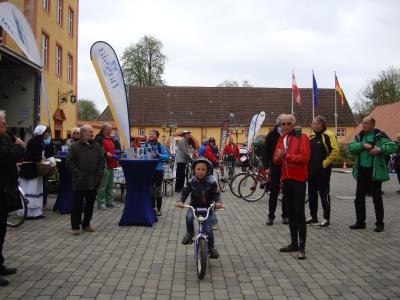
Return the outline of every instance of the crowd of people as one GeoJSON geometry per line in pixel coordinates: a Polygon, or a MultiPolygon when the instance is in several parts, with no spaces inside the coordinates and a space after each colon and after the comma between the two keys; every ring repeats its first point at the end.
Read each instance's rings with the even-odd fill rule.
{"type": "MultiPolygon", "coordinates": [[[[313,133],[310,137],[301,132],[301,128],[297,126],[295,116],[288,114],[283,114],[278,117],[276,125],[264,139],[262,151],[258,150],[269,180],[269,191],[268,212],[266,224],[270,226],[274,223],[279,192],[283,192],[282,211],[282,222],[289,225],[291,241],[289,245],[281,248],[281,252],[298,252],[298,259],[306,259],[305,250],[307,232],[307,224],[318,224],[320,228],[329,227],[331,222],[330,187],[332,164],[339,154],[338,144],[335,135],[328,130],[325,118],[317,115],[313,120],[311,126],[313,133]],[[308,189],[310,218],[306,219],[304,206],[307,187],[308,189]],[[321,200],[323,215],[322,221],[318,222],[318,194],[321,200]]],[[[73,191],[71,218],[71,229],[74,236],[80,235],[82,231],[89,232],[96,231],[91,223],[96,197],[99,210],[116,207],[113,198],[113,173],[118,164],[120,145],[111,137],[112,127],[105,123],[98,134],[94,137],[94,129],[89,125],[71,129],[71,138],[66,141],[68,152],[66,159],[66,165],[72,175],[73,191]]],[[[28,219],[44,219],[43,211],[47,203],[47,191],[48,179],[37,173],[37,164],[46,161],[52,162],[55,153],[49,127],[42,125],[36,126],[33,132],[33,138],[26,144],[7,130],[6,115],[5,111],[0,111],[0,226],[0,276],[16,273],[17,269],[5,267],[2,251],[6,230],[7,214],[20,208],[20,201],[17,191],[17,181],[29,197],[28,212],[28,219]],[[17,163],[21,163],[18,174],[17,163]]],[[[375,232],[384,231],[384,213],[382,197],[382,182],[390,179],[385,159],[391,154],[395,156],[394,163],[400,185],[400,133],[396,142],[391,141],[385,133],[375,128],[375,119],[366,116],[362,122],[362,130],[348,146],[349,151],[356,157],[353,168],[353,175],[356,180],[355,212],[356,222],[349,229],[361,229],[366,228],[365,197],[368,193],[372,195],[376,215],[375,232]]],[[[221,159],[235,166],[242,156],[247,154],[247,147],[239,147],[230,136],[223,150],[219,150],[213,137],[203,140],[195,155],[189,142],[191,132],[184,130],[175,150],[176,175],[175,192],[180,193],[176,206],[183,209],[186,200],[190,195],[190,204],[196,208],[202,207],[206,208],[212,203],[216,203],[216,208],[223,208],[219,187],[213,175],[221,159]],[[188,171],[193,175],[187,179],[188,171]]],[[[158,216],[162,216],[162,186],[164,174],[164,163],[170,159],[170,152],[158,139],[160,135],[156,129],[150,129],[148,138],[143,141],[136,141],[139,147],[152,148],[153,159],[159,159],[151,188],[151,196],[154,213],[158,216]]],[[[210,258],[218,258],[213,231],[218,229],[218,221],[216,213],[212,212],[210,217],[204,225],[209,238],[210,258]]],[[[181,242],[186,245],[193,241],[194,231],[192,210],[188,210],[186,217],[187,231],[181,242]]],[[[9,284],[7,280],[0,278],[0,286],[9,284]]]]}

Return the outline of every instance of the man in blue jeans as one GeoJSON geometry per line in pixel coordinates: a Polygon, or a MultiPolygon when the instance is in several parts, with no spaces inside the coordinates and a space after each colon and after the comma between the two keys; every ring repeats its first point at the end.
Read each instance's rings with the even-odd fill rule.
{"type": "MultiPolygon", "coordinates": [[[[187,183],[182,192],[176,206],[180,208],[184,208],[184,203],[189,195],[191,195],[190,205],[195,208],[208,208],[214,201],[216,209],[224,207],[220,201],[220,193],[216,182],[212,174],[212,168],[211,164],[207,159],[199,158],[193,162],[192,166],[194,175],[187,183]]],[[[215,259],[219,257],[218,250],[215,248],[211,217],[210,215],[204,224],[205,228],[204,229],[208,236],[209,257],[215,259]]],[[[182,240],[182,244],[186,245],[193,242],[194,232],[194,223],[193,225],[194,218],[192,210],[188,210],[186,217],[186,222],[187,232],[182,240]]]]}

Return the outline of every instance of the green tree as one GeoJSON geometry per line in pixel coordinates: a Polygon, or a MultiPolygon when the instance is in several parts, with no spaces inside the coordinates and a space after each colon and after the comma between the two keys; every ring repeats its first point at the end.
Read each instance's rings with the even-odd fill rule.
{"type": "Polygon", "coordinates": [[[400,101],[400,69],[390,68],[387,71],[383,71],[379,74],[377,79],[373,79],[369,81],[367,85],[360,93],[357,100],[353,106],[353,110],[357,119],[360,120],[371,112],[375,107],[380,105],[392,103],[400,101]]]}
{"type": "Polygon", "coordinates": [[[234,80],[224,80],[224,81],[220,83],[217,87],[252,87],[252,86],[248,80],[243,80],[241,84],[238,81],[234,80]]]}
{"type": "Polygon", "coordinates": [[[95,104],[94,101],[87,99],[79,99],[78,102],[78,119],[81,120],[94,120],[99,117],[100,113],[95,104]]]}
{"type": "Polygon", "coordinates": [[[164,85],[164,81],[162,78],[167,58],[162,52],[163,45],[161,41],[157,40],[155,37],[146,35],[140,39],[138,43],[132,44],[125,49],[121,58],[123,72],[126,84],[136,86],[160,86],[164,85]]]}

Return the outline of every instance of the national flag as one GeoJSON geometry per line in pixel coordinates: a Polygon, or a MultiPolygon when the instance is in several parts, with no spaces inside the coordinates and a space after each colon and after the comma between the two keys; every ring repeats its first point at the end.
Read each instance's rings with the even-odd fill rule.
{"type": "Polygon", "coordinates": [[[317,83],[315,78],[314,73],[312,73],[313,75],[313,101],[314,107],[316,107],[318,103],[317,99],[318,93],[318,88],[317,83]]]}
{"type": "Polygon", "coordinates": [[[339,84],[336,74],[335,75],[335,90],[336,92],[339,96],[339,100],[342,106],[344,106],[344,94],[339,84]]]}
{"type": "Polygon", "coordinates": [[[292,89],[294,96],[295,94],[296,101],[298,105],[301,105],[301,98],[296,81],[295,79],[294,72],[292,72],[292,89]]]}

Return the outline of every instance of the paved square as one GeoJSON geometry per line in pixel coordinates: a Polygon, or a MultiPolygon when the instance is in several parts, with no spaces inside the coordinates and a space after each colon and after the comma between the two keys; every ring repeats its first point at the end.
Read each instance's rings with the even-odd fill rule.
{"type": "MultiPolygon", "coordinates": [[[[375,220],[372,199],[367,197],[367,226],[365,230],[352,231],[347,227],[355,221],[353,198],[355,191],[355,182],[350,174],[333,173],[331,185],[332,207],[331,228],[319,229],[315,226],[307,227],[308,232],[306,250],[307,260],[299,262],[295,254],[281,254],[278,249],[289,242],[289,229],[280,222],[280,202],[274,226],[266,226],[267,204],[266,197],[255,203],[248,203],[233,196],[228,192],[222,195],[226,210],[218,213],[220,230],[215,232],[217,247],[220,253],[220,260],[210,260],[205,278],[201,282],[197,278],[192,246],[182,246],[181,240],[185,230],[185,211],[174,208],[176,197],[164,197],[163,215],[153,228],[139,227],[121,227],[117,226],[123,207],[102,211],[95,209],[93,224],[97,231],[93,233],[84,233],[77,237],[70,236],[70,216],[46,211],[47,219],[25,222],[20,228],[8,230],[4,251],[7,265],[18,268],[18,274],[7,277],[11,282],[10,286],[0,288],[0,298],[7,299],[228,299],[400,299],[400,196],[394,192],[400,189],[394,176],[384,185],[385,231],[381,233],[372,232],[375,220]]],[[[321,205],[318,216],[322,218],[321,205]]]]}

